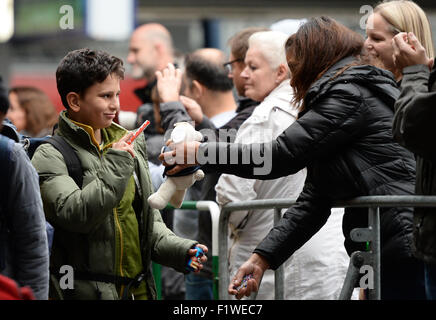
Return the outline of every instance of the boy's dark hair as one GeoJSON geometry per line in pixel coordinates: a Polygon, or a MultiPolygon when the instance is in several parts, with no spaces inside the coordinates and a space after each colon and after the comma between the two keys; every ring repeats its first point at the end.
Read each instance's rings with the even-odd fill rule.
{"type": "Polygon", "coordinates": [[[193,80],[196,80],[207,88],[213,91],[219,91],[224,92],[232,90],[233,86],[233,82],[228,76],[228,72],[223,66],[224,61],[217,63],[209,61],[204,58],[198,53],[194,52],[186,55],[185,60],[185,73],[188,80],[192,83],[193,80]]]}
{"type": "Polygon", "coordinates": [[[6,89],[3,85],[3,81],[0,75],[0,112],[4,114],[6,114],[8,110],[9,106],[9,104],[8,93],[6,89]]]}
{"type": "Polygon", "coordinates": [[[80,95],[84,94],[87,88],[91,87],[93,84],[102,82],[110,75],[114,73],[117,76],[122,79],[124,78],[124,69],[122,60],[103,51],[93,50],[85,48],[69,52],[61,61],[56,71],[56,76],[57,88],[64,106],[69,110],[69,106],[66,97],[69,92],[74,92],[80,95]]]}
{"type": "Polygon", "coordinates": [[[249,46],[248,41],[251,35],[257,32],[270,31],[270,29],[261,27],[252,27],[241,30],[237,33],[231,37],[228,41],[228,45],[230,46],[231,52],[234,58],[243,61],[245,60],[245,56],[249,46]]]}

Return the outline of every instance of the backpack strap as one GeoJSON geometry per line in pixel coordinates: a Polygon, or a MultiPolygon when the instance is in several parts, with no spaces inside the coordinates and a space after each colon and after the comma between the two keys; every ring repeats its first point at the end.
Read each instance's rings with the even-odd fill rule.
{"type": "Polygon", "coordinates": [[[62,154],[66,164],[70,178],[71,176],[75,182],[81,190],[83,183],[83,172],[80,160],[77,154],[73,148],[66,142],[64,138],[58,135],[54,135],[45,141],[44,143],[48,143],[52,145],[62,154]]]}

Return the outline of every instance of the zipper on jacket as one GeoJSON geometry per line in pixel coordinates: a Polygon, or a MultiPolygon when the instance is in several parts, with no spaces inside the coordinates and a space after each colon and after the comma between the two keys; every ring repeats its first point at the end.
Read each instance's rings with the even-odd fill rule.
{"type": "MultiPolygon", "coordinates": [[[[116,208],[113,209],[114,213],[114,219],[117,230],[118,228],[119,233],[120,249],[119,266],[120,276],[123,277],[122,261],[123,259],[123,239],[122,230],[118,216],[116,208]]],[[[124,288],[124,285],[121,285],[120,290],[120,296],[122,296],[124,288]]]]}

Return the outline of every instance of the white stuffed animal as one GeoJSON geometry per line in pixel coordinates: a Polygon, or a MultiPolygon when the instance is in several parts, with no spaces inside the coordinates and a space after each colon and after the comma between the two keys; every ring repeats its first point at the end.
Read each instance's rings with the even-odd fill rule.
{"type": "MultiPolygon", "coordinates": [[[[165,208],[169,202],[174,208],[180,208],[188,188],[192,186],[195,182],[204,178],[204,172],[199,168],[192,167],[183,170],[176,175],[178,176],[167,176],[167,179],[164,181],[156,192],[149,196],[148,202],[152,208],[161,209],[165,208]]],[[[203,137],[201,133],[195,129],[192,125],[187,122],[180,122],[175,124],[175,127],[171,134],[171,139],[175,145],[188,141],[201,141],[203,137]]]]}

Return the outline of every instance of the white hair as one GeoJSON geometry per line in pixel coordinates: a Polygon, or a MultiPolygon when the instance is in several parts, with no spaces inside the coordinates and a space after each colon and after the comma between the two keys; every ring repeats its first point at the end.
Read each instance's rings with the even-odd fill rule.
{"type": "Polygon", "coordinates": [[[258,49],[267,61],[272,69],[276,69],[279,65],[284,64],[287,68],[287,64],[285,48],[285,44],[289,36],[283,32],[275,31],[264,31],[260,32],[257,32],[251,35],[248,41],[249,45],[249,49],[254,48],[258,49]]]}
{"type": "Polygon", "coordinates": [[[297,32],[300,26],[308,21],[306,20],[308,19],[284,19],[273,23],[269,28],[273,31],[280,31],[285,33],[289,35],[290,36],[297,32]]]}

